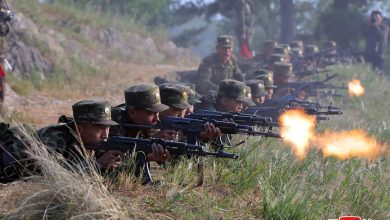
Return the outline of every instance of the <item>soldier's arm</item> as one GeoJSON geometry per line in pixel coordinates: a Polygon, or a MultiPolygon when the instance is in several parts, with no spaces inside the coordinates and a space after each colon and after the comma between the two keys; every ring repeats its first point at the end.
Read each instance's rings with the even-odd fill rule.
{"type": "Polygon", "coordinates": [[[234,63],[235,67],[234,68],[234,73],[233,78],[236,80],[240,81],[244,81],[245,79],[245,74],[243,73],[242,72],[239,68],[236,63],[234,63]]]}

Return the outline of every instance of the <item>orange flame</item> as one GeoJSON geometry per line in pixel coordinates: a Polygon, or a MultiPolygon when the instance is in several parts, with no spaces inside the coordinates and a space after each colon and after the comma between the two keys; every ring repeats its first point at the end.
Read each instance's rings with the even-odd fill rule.
{"type": "Polygon", "coordinates": [[[374,159],[382,153],[384,149],[384,145],[380,144],[376,139],[367,135],[364,131],[360,130],[350,130],[352,131],[332,132],[325,132],[318,137],[317,140],[319,147],[322,151],[324,156],[327,157],[334,156],[342,160],[351,158],[356,157],[366,158],[370,160],[374,159]]]}
{"type": "Polygon", "coordinates": [[[348,82],[348,92],[350,96],[360,96],[364,95],[365,91],[365,89],[362,85],[360,81],[360,80],[355,79],[348,82]]]}
{"type": "Polygon", "coordinates": [[[293,152],[300,160],[304,159],[307,153],[311,141],[314,137],[315,133],[316,118],[314,116],[310,116],[306,114],[301,110],[288,110],[282,114],[279,118],[280,128],[280,132],[284,142],[292,147],[293,152]]]}

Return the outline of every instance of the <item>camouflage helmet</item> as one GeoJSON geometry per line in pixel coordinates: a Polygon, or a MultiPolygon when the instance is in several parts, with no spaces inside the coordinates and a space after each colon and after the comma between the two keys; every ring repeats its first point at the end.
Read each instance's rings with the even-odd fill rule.
{"type": "Polygon", "coordinates": [[[160,87],[161,102],[166,105],[170,107],[172,107],[180,109],[185,109],[191,107],[189,103],[188,102],[189,94],[188,89],[183,86],[178,85],[174,84],[162,85],[160,87]]]}
{"type": "Polygon", "coordinates": [[[268,40],[264,42],[263,41],[262,49],[272,49],[277,46],[278,46],[278,43],[276,41],[272,40],[268,40]]]}
{"type": "Polygon", "coordinates": [[[269,59],[269,63],[272,64],[276,62],[285,62],[285,57],[283,55],[279,54],[272,54],[269,59]]]}
{"type": "Polygon", "coordinates": [[[271,70],[263,69],[257,69],[259,70],[255,70],[253,73],[253,76],[256,77],[262,75],[269,75],[273,77],[273,72],[271,70]]]}
{"type": "Polygon", "coordinates": [[[240,101],[249,106],[253,106],[256,104],[252,101],[251,97],[250,88],[244,83],[236,80],[230,79],[226,79],[228,80],[222,80],[219,85],[219,87],[217,93],[217,97],[219,98],[223,98],[232,99],[240,101]]]}
{"type": "Polygon", "coordinates": [[[335,49],[337,47],[337,43],[334,41],[326,41],[323,46],[325,47],[323,48],[330,49],[335,49]]]}
{"type": "Polygon", "coordinates": [[[217,38],[217,46],[220,47],[233,47],[234,43],[233,45],[233,37],[229,35],[219,35],[217,38]]]}
{"type": "Polygon", "coordinates": [[[303,50],[300,48],[292,48],[291,53],[293,56],[302,58],[303,56],[304,58],[303,50]]]}
{"type": "Polygon", "coordinates": [[[107,125],[118,125],[117,123],[111,120],[111,107],[108,102],[105,102],[93,100],[82,100],[72,105],[73,115],[74,119],[76,123],[89,123],[107,125]]]}
{"type": "Polygon", "coordinates": [[[252,97],[261,97],[266,95],[266,93],[264,83],[262,80],[250,80],[246,82],[246,85],[250,87],[251,91],[252,97]]]}
{"type": "Polygon", "coordinates": [[[278,62],[274,64],[274,74],[277,75],[281,75],[288,76],[292,74],[292,64],[290,63],[284,63],[278,62]]]}
{"type": "Polygon", "coordinates": [[[169,107],[161,103],[160,91],[158,86],[150,84],[139,84],[134,86],[130,87],[124,91],[125,99],[125,104],[127,109],[145,109],[154,112],[161,112],[167,110],[169,107]]]}
{"type": "Polygon", "coordinates": [[[315,45],[307,45],[306,47],[305,45],[304,51],[305,55],[314,54],[312,53],[317,53],[319,50],[317,46],[315,45]]]}
{"type": "Polygon", "coordinates": [[[303,41],[294,41],[289,44],[291,48],[298,48],[303,49],[303,41]]]}
{"type": "Polygon", "coordinates": [[[284,47],[280,46],[276,46],[278,47],[274,47],[272,51],[273,51],[274,54],[279,54],[283,56],[287,56],[288,54],[288,49],[284,47]]]}
{"type": "Polygon", "coordinates": [[[273,76],[269,74],[265,74],[263,75],[259,75],[254,79],[261,80],[265,83],[264,84],[265,89],[273,89],[278,87],[275,84],[274,86],[273,80],[273,76]]]}
{"type": "Polygon", "coordinates": [[[287,44],[280,44],[279,46],[286,49],[288,54],[289,53],[291,52],[291,47],[287,44]]]}

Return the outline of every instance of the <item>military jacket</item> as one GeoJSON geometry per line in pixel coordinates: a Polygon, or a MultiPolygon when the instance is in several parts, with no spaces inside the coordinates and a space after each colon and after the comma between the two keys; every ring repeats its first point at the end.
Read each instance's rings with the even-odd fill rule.
{"type": "Polygon", "coordinates": [[[235,59],[232,58],[228,63],[224,64],[219,61],[218,53],[213,53],[207,57],[203,59],[203,60],[199,67],[197,75],[197,92],[204,94],[208,94],[211,89],[215,91],[218,89],[218,85],[222,80],[229,79],[235,79],[240,81],[244,81],[244,74],[240,70],[237,65],[235,59]]]}

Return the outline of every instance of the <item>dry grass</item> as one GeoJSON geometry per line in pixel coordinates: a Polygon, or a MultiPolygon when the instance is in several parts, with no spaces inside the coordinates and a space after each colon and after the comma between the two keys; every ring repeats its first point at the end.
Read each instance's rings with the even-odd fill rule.
{"type": "Polygon", "coordinates": [[[49,153],[46,147],[32,135],[23,130],[24,139],[28,142],[30,147],[27,149],[27,153],[34,159],[42,172],[42,176],[37,176],[29,177],[29,183],[15,183],[7,187],[1,191],[2,201],[7,201],[8,205],[6,210],[2,210],[2,216],[6,219],[91,219],[127,219],[127,211],[131,212],[131,210],[125,210],[121,208],[120,204],[107,189],[104,183],[104,179],[96,172],[92,163],[87,161],[83,165],[77,164],[70,164],[61,157],[52,153],[49,153]]]}

